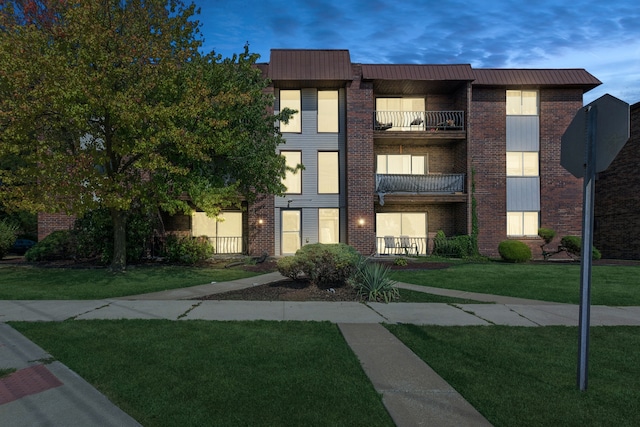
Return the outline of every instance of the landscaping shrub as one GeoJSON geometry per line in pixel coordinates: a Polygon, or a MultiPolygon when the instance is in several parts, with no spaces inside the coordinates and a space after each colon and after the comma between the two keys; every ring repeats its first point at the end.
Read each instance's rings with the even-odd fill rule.
{"type": "Polygon", "coordinates": [[[399,257],[394,260],[394,264],[397,266],[404,266],[408,265],[408,260],[402,257],[399,257]]]}
{"type": "Polygon", "coordinates": [[[384,301],[388,303],[399,297],[399,291],[396,286],[396,282],[390,278],[390,267],[376,262],[366,262],[366,259],[359,262],[357,271],[349,281],[356,289],[359,295],[368,299],[368,301],[384,301]]]}
{"type": "MultiPolygon", "coordinates": [[[[581,248],[582,246],[581,241],[581,237],[575,236],[565,236],[561,239],[560,246],[568,252],[572,254],[577,256],[581,256],[581,248]]],[[[597,260],[601,258],[601,254],[599,250],[592,246],[592,259],[597,260]]]]}
{"type": "Polygon", "coordinates": [[[505,240],[500,243],[498,249],[499,253],[503,260],[516,263],[521,262],[525,262],[530,260],[532,256],[531,249],[524,243],[520,241],[516,240],[505,240]]]}
{"type": "Polygon", "coordinates": [[[213,248],[209,243],[207,237],[185,237],[179,238],[174,235],[169,235],[165,242],[165,250],[164,254],[169,262],[183,263],[192,265],[200,261],[204,261],[212,256],[214,252],[213,248]]]}
{"type": "MultiPolygon", "coordinates": [[[[78,254],[88,258],[98,257],[105,265],[111,262],[113,255],[113,226],[109,209],[99,209],[90,212],[75,221],[74,232],[76,237],[78,254]]],[[[128,216],[126,227],[126,250],[127,262],[134,262],[139,261],[144,257],[153,233],[154,223],[154,216],[138,210],[132,210],[128,216]]]]}
{"type": "Polygon", "coordinates": [[[554,230],[547,228],[539,228],[538,232],[538,236],[542,238],[545,242],[547,244],[548,244],[552,241],[556,234],[554,230]]]}
{"type": "Polygon", "coordinates": [[[343,243],[333,244],[325,244],[317,243],[306,245],[298,250],[295,255],[303,272],[309,279],[311,283],[321,287],[326,285],[337,286],[345,284],[347,279],[355,273],[360,254],[352,247],[343,243]]]}
{"type": "Polygon", "coordinates": [[[467,258],[477,254],[472,236],[466,235],[459,235],[451,238],[447,238],[443,231],[439,229],[434,238],[434,248],[432,253],[433,255],[459,258],[467,258]]]}
{"type": "Polygon", "coordinates": [[[5,220],[1,220],[0,223],[0,260],[7,254],[9,250],[16,240],[17,236],[18,227],[16,225],[5,220]]]}
{"type": "Polygon", "coordinates": [[[25,257],[26,260],[31,262],[38,261],[46,261],[64,259],[69,259],[75,257],[75,244],[72,233],[66,230],[59,230],[51,233],[26,252],[25,257]]]}
{"type": "Polygon", "coordinates": [[[276,266],[277,270],[284,276],[292,279],[297,280],[302,273],[302,267],[300,262],[300,258],[293,256],[289,256],[287,257],[281,258],[277,261],[276,266]]]}

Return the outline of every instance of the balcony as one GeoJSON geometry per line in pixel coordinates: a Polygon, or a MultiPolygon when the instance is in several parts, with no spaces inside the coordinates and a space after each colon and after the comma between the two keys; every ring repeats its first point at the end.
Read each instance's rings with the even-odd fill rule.
{"type": "Polygon", "coordinates": [[[374,111],[374,131],[382,133],[405,132],[426,132],[435,133],[443,131],[452,132],[464,132],[464,111],[374,111]]]}
{"type": "MultiPolygon", "coordinates": [[[[385,195],[401,193],[416,195],[446,195],[464,193],[465,174],[437,174],[415,175],[393,174],[376,174],[376,193],[378,194],[380,205],[384,205],[384,199],[385,195]]],[[[444,201],[449,199],[439,198],[444,201]]]]}
{"type": "Polygon", "coordinates": [[[239,254],[244,253],[243,247],[244,247],[243,237],[239,236],[235,237],[208,237],[209,242],[213,248],[215,254],[239,254]]]}

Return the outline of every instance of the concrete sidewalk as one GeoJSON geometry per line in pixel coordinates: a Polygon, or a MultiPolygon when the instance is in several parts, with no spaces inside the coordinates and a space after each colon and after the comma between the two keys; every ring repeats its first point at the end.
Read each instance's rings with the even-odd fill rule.
{"type": "MultiPolygon", "coordinates": [[[[277,272],[265,275],[232,282],[208,284],[189,288],[129,297],[89,301],[0,301],[0,322],[15,321],[67,321],[91,319],[122,319],[219,320],[331,321],[338,324],[345,339],[357,356],[396,424],[400,426],[435,425],[442,426],[481,426],[490,424],[437,374],[383,327],[381,323],[408,323],[426,325],[466,326],[471,325],[502,325],[521,326],[578,325],[578,306],[560,304],[400,284],[404,288],[481,301],[491,301],[497,304],[476,304],[317,302],[285,302],[192,300],[198,297],[272,282],[283,278],[277,272]]],[[[0,323],[0,368],[14,368],[18,371],[0,380],[0,425],[23,426],[131,426],[140,425],[77,375],[6,324],[0,323]]],[[[640,307],[612,307],[592,306],[591,311],[591,325],[640,325],[640,307]]]]}

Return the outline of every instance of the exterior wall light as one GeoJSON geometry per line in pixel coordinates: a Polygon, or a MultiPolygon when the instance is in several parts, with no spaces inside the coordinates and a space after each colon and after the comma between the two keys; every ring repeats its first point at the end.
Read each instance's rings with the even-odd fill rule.
{"type": "Polygon", "coordinates": [[[261,218],[259,218],[257,222],[257,224],[261,226],[262,225],[264,224],[264,220],[261,218]]]}
{"type": "Polygon", "coordinates": [[[364,227],[365,222],[364,218],[360,218],[359,220],[358,218],[358,226],[362,227],[363,225],[364,227]]]}

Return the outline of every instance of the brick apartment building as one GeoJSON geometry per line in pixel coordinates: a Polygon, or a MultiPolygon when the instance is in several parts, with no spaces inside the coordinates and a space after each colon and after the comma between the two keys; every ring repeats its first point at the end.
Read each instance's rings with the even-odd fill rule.
{"type": "Polygon", "coordinates": [[[304,170],[286,176],[287,194],[283,197],[264,196],[243,212],[224,212],[225,222],[216,222],[197,212],[187,221],[193,235],[209,235],[218,252],[243,252],[251,254],[289,255],[306,243],[348,243],[364,254],[430,253],[433,236],[441,229],[448,236],[471,234],[476,226],[480,252],[485,255],[497,255],[498,242],[510,238],[526,241],[539,254],[538,227],[554,228],[559,236],[581,233],[582,180],[576,179],[560,165],[560,139],[577,110],[583,106],[583,94],[602,83],[583,69],[475,69],[468,65],[352,64],[348,50],[272,50],[269,63],[259,65],[271,82],[276,112],[287,106],[299,112],[287,124],[281,123],[279,128],[287,142],[278,149],[290,165],[304,164],[304,170]]]}
{"type": "Polygon", "coordinates": [[[640,199],[640,175],[637,168],[640,163],[640,102],[630,106],[630,138],[613,161],[608,169],[598,174],[595,183],[594,232],[594,246],[601,251],[603,258],[616,259],[629,259],[640,260],[640,217],[638,210],[640,199]]]}

